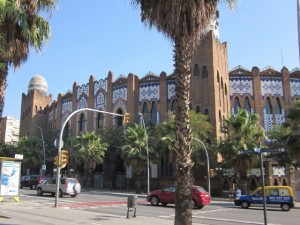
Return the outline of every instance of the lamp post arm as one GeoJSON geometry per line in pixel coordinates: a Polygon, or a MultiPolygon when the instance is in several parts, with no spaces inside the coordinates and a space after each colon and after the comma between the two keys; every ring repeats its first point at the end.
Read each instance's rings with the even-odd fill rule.
{"type": "Polygon", "coordinates": [[[197,141],[203,145],[205,151],[207,164],[207,169],[208,185],[208,189],[209,195],[211,198],[211,194],[210,179],[210,168],[209,157],[206,147],[202,141],[196,138],[192,138],[192,139],[197,141]]]}

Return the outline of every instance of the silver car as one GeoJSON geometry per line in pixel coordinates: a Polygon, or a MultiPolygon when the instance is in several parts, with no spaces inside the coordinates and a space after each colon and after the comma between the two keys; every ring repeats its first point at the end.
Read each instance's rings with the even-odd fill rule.
{"type": "MultiPolygon", "coordinates": [[[[81,186],[79,182],[76,178],[61,178],[60,180],[59,193],[59,197],[61,197],[64,195],[69,195],[72,197],[76,197],[76,195],[80,193],[81,189],[81,186]]],[[[37,189],[37,195],[42,195],[45,193],[49,193],[54,196],[56,192],[56,178],[50,178],[42,183],[38,184],[37,189]]]]}

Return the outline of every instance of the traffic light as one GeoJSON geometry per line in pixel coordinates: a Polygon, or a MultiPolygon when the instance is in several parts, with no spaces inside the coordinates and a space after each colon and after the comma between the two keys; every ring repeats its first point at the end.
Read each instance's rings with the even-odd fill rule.
{"type": "Polygon", "coordinates": [[[62,150],[61,153],[61,168],[65,168],[68,163],[68,150],[62,150]]]}
{"type": "Polygon", "coordinates": [[[54,161],[54,165],[58,166],[56,165],[60,164],[58,162],[58,156],[55,156],[54,161]]]}
{"type": "Polygon", "coordinates": [[[130,115],[129,113],[125,113],[124,120],[125,125],[129,125],[130,123],[130,118],[131,120],[130,115]]]}

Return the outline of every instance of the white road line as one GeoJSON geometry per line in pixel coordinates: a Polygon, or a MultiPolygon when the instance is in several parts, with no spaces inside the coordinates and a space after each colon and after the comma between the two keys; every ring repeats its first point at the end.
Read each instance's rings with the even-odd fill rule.
{"type": "Polygon", "coordinates": [[[210,213],[215,212],[219,212],[230,211],[234,209],[216,209],[216,210],[202,211],[194,212],[192,213],[193,215],[202,214],[210,213]]]}
{"type": "MultiPolygon", "coordinates": [[[[264,225],[264,223],[262,222],[247,221],[237,220],[230,219],[218,218],[207,217],[199,216],[193,216],[193,218],[201,219],[210,220],[217,221],[232,222],[240,224],[251,224],[260,225],[264,225]]],[[[279,224],[268,224],[271,225],[281,225],[279,224]]]]}

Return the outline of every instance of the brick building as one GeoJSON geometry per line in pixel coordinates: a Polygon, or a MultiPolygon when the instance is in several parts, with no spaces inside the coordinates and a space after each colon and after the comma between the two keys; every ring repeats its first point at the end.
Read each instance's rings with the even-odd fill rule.
{"type": "MultiPolygon", "coordinates": [[[[261,71],[255,66],[251,71],[239,66],[228,72],[227,44],[219,41],[216,30],[209,31],[206,37],[199,45],[192,62],[191,92],[190,97],[191,109],[208,115],[214,128],[212,139],[221,135],[220,130],[223,120],[236,111],[237,107],[245,108],[260,115],[261,123],[265,130],[270,130],[274,125],[284,123],[286,110],[300,95],[300,69],[295,69],[291,71],[284,67],[280,72],[269,67],[261,71]]],[[[126,77],[120,76],[115,79],[113,73],[109,72],[105,78],[97,79],[92,75],[84,85],[74,82],[72,91],[58,95],[57,99],[53,100],[51,95],[47,95],[47,81],[38,74],[29,81],[28,93],[22,95],[20,137],[26,135],[39,137],[40,133],[36,126],[41,127],[45,137],[56,138],[62,124],[73,111],[86,107],[119,114],[130,113],[132,122],[139,122],[139,113],[142,113],[146,123],[150,122],[155,124],[165,120],[170,112],[174,111],[174,102],[175,86],[174,75],[162,72],[158,75],[149,72],[143,78],[131,73],[126,77]]],[[[86,131],[95,131],[101,127],[117,126],[122,124],[122,119],[111,115],[88,111],[79,113],[71,118],[65,128],[71,135],[76,135],[86,131]]],[[[215,192],[225,189],[233,183],[233,176],[227,171],[218,172],[218,177],[223,179],[213,179],[213,186],[219,188],[215,192]]],[[[286,179],[277,179],[279,170],[275,170],[277,174],[270,174],[274,178],[267,180],[272,185],[275,181],[279,184],[284,184],[286,179]]],[[[259,177],[248,180],[250,186],[259,182],[259,177]]],[[[201,174],[205,175],[205,166],[201,174]]],[[[272,166],[268,169],[272,172],[272,166]]]]}

